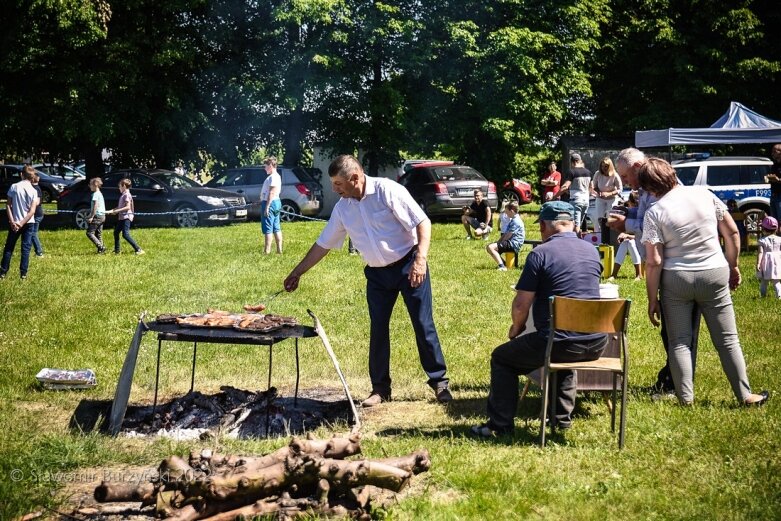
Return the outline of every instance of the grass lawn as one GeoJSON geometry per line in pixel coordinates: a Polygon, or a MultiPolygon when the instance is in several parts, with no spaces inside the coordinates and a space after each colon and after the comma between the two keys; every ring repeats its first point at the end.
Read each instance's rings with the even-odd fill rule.
{"type": "MultiPolygon", "coordinates": [[[[753,390],[770,389],[775,395],[764,409],[738,408],[706,331],[701,335],[694,408],[682,408],[671,402],[653,402],[643,388],[652,384],[663,359],[659,334],[647,320],[644,282],[634,282],[632,265],[625,265],[619,280],[621,294],[634,300],[630,328],[631,370],[626,447],[620,453],[609,430],[609,415],[599,395],[580,396],[573,429],[552,439],[546,450],[536,447],[538,426],[533,420],[539,409],[539,393],[533,390],[520,406],[515,436],[477,442],[467,435],[469,426],[484,419],[491,349],[505,340],[518,269],[498,273],[480,241],[466,242],[461,225],[435,223],[430,258],[436,321],[445,353],[455,400],[449,408],[438,406],[425,382],[405,308],[398,304],[392,322],[394,402],[364,412],[364,452],[369,458],[396,455],[428,447],[433,463],[431,471],[414,479],[411,488],[389,514],[397,519],[777,519],[781,510],[781,381],[779,356],[781,300],[758,298],[758,283],[753,277],[755,253],[742,254],[741,265],[746,281],[734,295],[742,344],[753,390]]],[[[236,310],[281,288],[282,279],[309,248],[323,224],[302,222],[284,225],[285,255],[262,256],[259,227],[255,222],[227,227],[190,229],[134,229],[133,235],[148,255],[135,257],[124,242],[122,255],[97,256],[83,232],[68,229],[40,231],[46,257],[32,258],[28,281],[18,280],[18,247],[9,275],[0,285],[0,519],[11,519],[43,505],[57,508],[70,481],[78,480],[85,469],[114,468],[123,465],[154,465],[164,456],[207,446],[226,452],[259,455],[281,446],[286,440],[183,442],[118,438],[70,429],[69,419],[82,400],[110,400],[139,313],[202,312],[208,307],[236,310]],[[98,375],[98,387],[88,391],[59,392],[39,390],[33,377],[42,367],[93,368],[98,375]]],[[[299,291],[277,297],[272,310],[311,323],[305,311],[309,307],[321,318],[354,395],[362,399],[370,390],[367,368],[368,319],[361,257],[347,255],[346,249],[331,254],[303,278],[299,291]]],[[[250,389],[266,389],[266,348],[207,345],[200,347],[196,388],[215,392],[223,383],[250,389]]],[[[191,349],[170,342],[164,350],[160,388],[164,400],[188,391],[191,349]]],[[[303,339],[301,387],[339,387],[338,379],[320,342],[303,339]]],[[[149,333],[142,344],[130,403],[151,402],[154,385],[155,337],[149,333]]],[[[292,350],[275,349],[274,386],[291,393],[295,373],[292,350]]],[[[529,236],[540,237],[531,215],[525,215],[529,236]]]]}

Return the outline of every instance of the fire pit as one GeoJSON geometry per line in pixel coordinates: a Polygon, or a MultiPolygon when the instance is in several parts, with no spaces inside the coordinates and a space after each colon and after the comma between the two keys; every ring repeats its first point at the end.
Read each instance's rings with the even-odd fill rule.
{"type": "Polygon", "coordinates": [[[159,436],[177,439],[205,439],[220,437],[243,439],[273,436],[286,436],[308,433],[319,427],[348,422],[350,418],[349,407],[342,391],[334,388],[304,389],[297,398],[280,396],[273,387],[265,391],[249,391],[222,385],[220,393],[210,394],[192,391],[181,397],[157,406],[128,406],[119,435],[131,437],[148,436],[159,436]]]}
{"type": "MultiPolygon", "coordinates": [[[[269,346],[268,389],[264,392],[245,396],[242,401],[252,405],[244,410],[256,410],[260,403],[265,409],[265,420],[264,424],[267,436],[275,429],[280,433],[294,432],[298,428],[308,428],[305,421],[292,421],[275,417],[279,425],[275,428],[272,413],[286,407],[284,399],[278,398],[271,384],[274,345],[288,339],[295,339],[296,376],[295,393],[292,400],[294,409],[298,404],[298,390],[300,374],[298,346],[298,339],[320,336],[342,381],[349,406],[353,412],[353,421],[359,422],[345,381],[318,319],[310,312],[315,321],[315,327],[291,325],[263,333],[236,328],[216,327],[189,327],[180,323],[157,320],[146,323],[140,318],[121,371],[109,418],[109,432],[113,435],[119,434],[125,419],[136,361],[142,338],[146,331],[156,331],[158,341],[154,401],[150,411],[142,408],[139,413],[142,417],[149,418],[149,425],[162,424],[166,418],[157,414],[157,402],[161,353],[163,341],[193,342],[193,350],[191,387],[187,397],[210,405],[205,405],[215,415],[214,421],[222,428],[241,430],[222,414],[217,420],[218,412],[226,413],[225,408],[218,403],[221,399],[206,399],[199,393],[194,395],[194,385],[198,343],[243,344],[269,346]]],[[[236,392],[246,392],[223,387],[223,392],[232,394],[232,400],[236,402],[236,392]]],[[[197,412],[190,423],[197,423],[197,412]]],[[[176,408],[183,408],[185,403],[177,403],[176,408]]],[[[235,402],[229,410],[237,409],[235,402]]],[[[210,424],[206,430],[215,426],[210,424]]]]}

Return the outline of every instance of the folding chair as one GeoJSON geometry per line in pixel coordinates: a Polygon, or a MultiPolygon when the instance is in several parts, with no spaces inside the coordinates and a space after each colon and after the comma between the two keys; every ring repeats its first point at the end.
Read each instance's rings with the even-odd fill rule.
{"type": "MultiPolygon", "coordinates": [[[[542,402],[540,444],[545,445],[546,424],[549,395],[549,389],[556,388],[556,372],[560,370],[582,370],[607,371],[612,373],[612,399],[614,405],[611,410],[611,431],[615,433],[615,409],[618,378],[621,377],[621,407],[618,446],[623,449],[626,417],[625,413],[628,375],[628,358],[627,331],[631,299],[609,299],[589,300],[555,296],[550,299],[550,332],[546,349],[545,363],[542,369],[542,402]],[[619,336],[619,357],[602,357],[593,361],[558,363],[550,360],[556,330],[584,333],[605,333],[619,336]]],[[[553,408],[554,417],[556,404],[554,399],[553,408]]]]}

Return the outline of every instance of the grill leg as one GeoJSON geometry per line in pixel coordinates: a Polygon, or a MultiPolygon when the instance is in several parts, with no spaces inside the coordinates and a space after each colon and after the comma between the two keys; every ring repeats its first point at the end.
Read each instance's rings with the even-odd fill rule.
{"type": "Polygon", "coordinates": [[[194,380],[196,364],[197,346],[197,342],[194,342],[193,351],[192,370],[191,379],[191,383],[190,392],[192,393],[194,389],[194,380]]]}
{"type": "Polygon", "coordinates": [[[294,407],[297,406],[297,398],[299,386],[300,371],[299,360],[299,347],[298,338],[295,338],[295,346],[296,368],[296,379],[294,399],[294,407]]]}
{"type": "Polygon", "coordinates": [[[154,393],[153,408],[152,415],[154,416],[156,409],[157,402],[158,396],[159,378],[160,366],[161,348],[162,340],[158,338],[158,346],[156,364],[156,371],[154,393]]]}
{"type": "MultiPolygon", "coordinates": [[[[269,346],[269,356],[268,375],[268,379],[267,390],[270,390],[271,386],[272,365],[273,357],[273,342],[269,346]]],[[[270,396],[267,396],[266,417],[266,437],[270,436],[269,435],[270,429],[270,403],[271,401],[270,396]]]]}

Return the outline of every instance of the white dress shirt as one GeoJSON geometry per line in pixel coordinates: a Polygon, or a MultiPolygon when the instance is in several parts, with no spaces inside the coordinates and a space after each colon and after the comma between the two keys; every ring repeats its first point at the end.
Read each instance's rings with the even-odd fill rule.
{"type": "Polygon", "coordinates": [[[366,263],[372,267],[383,267],[397,261],[406,255],[418,242],[416,226],[428,217],[403,186],[389,179],[365,176],[365,188],[364,195],[360,200],[342,197],[337,203],[327,224],[316,242],[320,246],[327,249],[337,249],[342,247],[344,240],[348,234],[366,263]]]}

